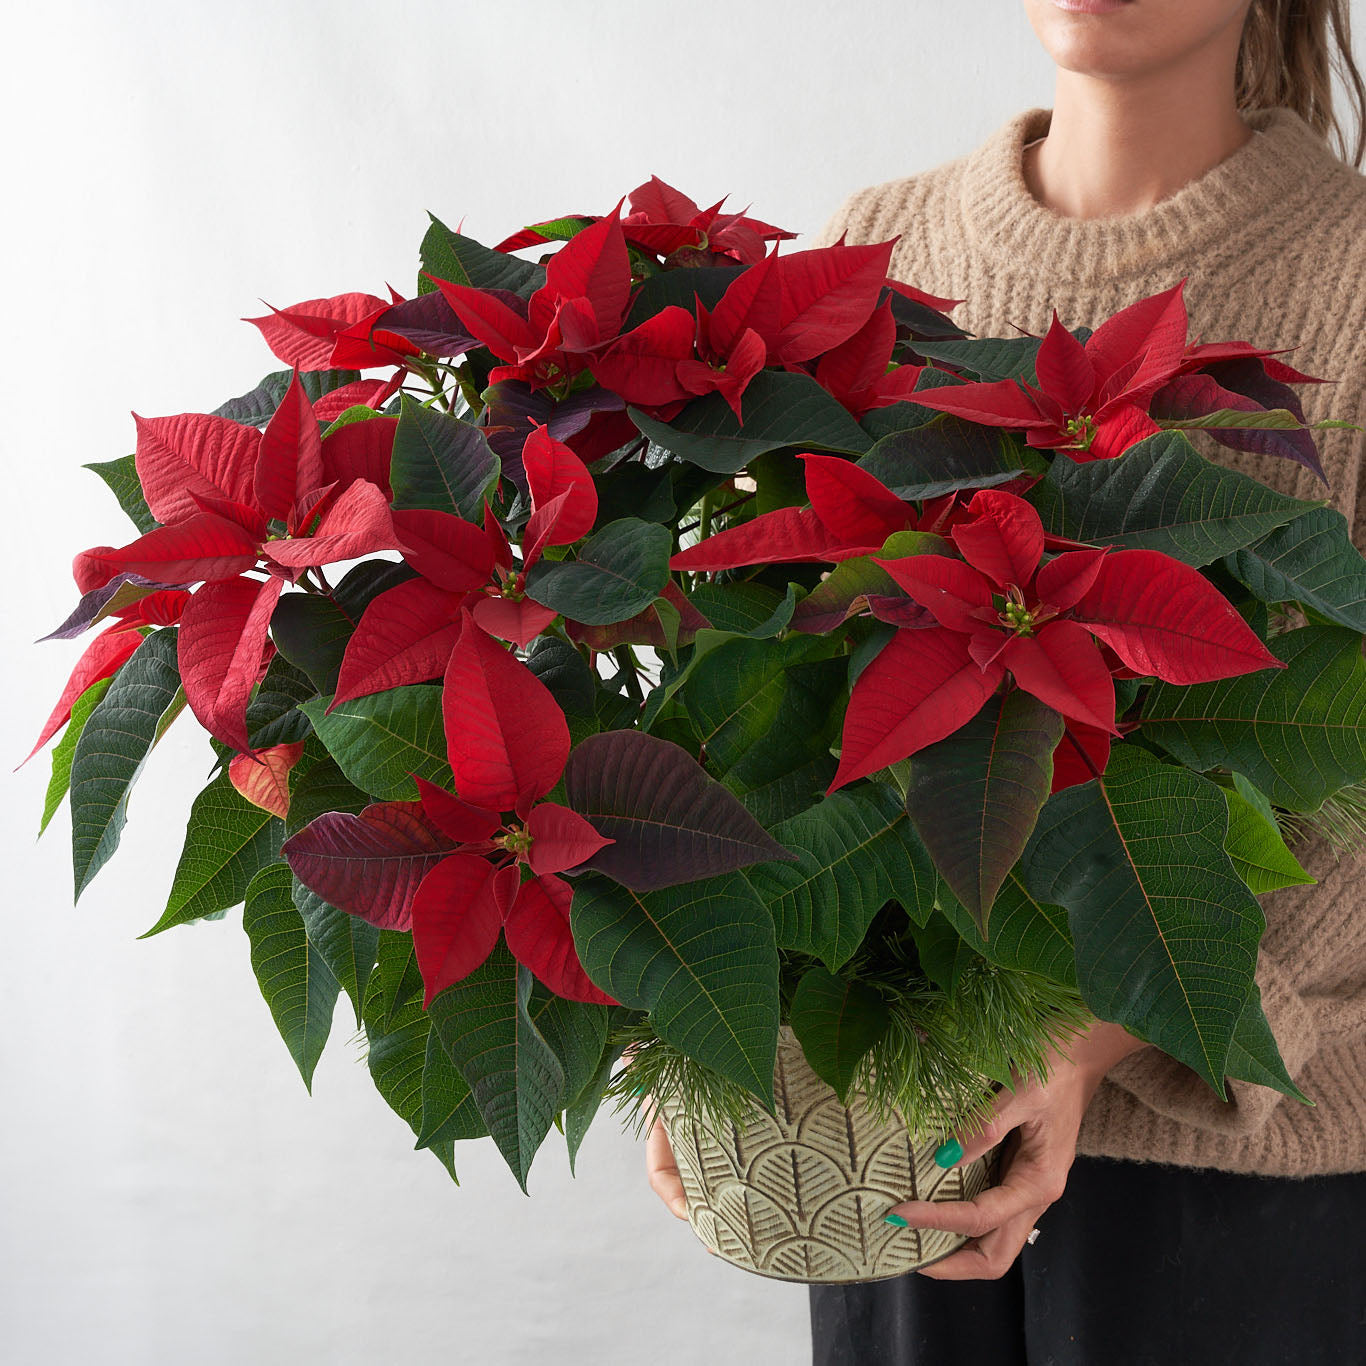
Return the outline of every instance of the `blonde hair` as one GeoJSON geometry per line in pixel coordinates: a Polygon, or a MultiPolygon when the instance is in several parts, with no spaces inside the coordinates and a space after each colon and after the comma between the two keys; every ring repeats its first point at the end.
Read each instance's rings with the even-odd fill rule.
{"type": "Polygon", "coordinates": [[[1366,155],[1366,87],[1352,54],[1349,8],[1350,0],[1253,0],[1245,22],[1236,70],[1238,108],[1244,111],[1287,105],[1320,133],[1335,140],[1339,157],[1360,168],[1366,155]],[[1347,121],[1334,107],[1334,76],[1344,85],[1356,127],[1354,137],[1349,137],[1347,121]]]}

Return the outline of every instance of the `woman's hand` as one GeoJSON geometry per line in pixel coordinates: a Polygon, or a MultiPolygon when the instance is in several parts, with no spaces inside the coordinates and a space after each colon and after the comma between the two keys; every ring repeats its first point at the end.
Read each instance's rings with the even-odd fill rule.
{"type": "MultiPolygon", "coordinates": [[[[688,1216],[685,1194],[674,1155],[662,1119],[656,1114],[646,1140],[646,1170],[651,1187],[676,1217],[686,1220],[688,1216]]],[[[646,1097],[647,1106],[652,1104],[652,1098],[646,1097]]]]}
{"type": "Polygon", "coordinates": [[[1014,1133],[1004,1153],[997,1183],[970,1201],[909,1201],[892,1208],[913,1227],[942,1229],[969,1236],[974,1241],[919,1273],[940,1280],[997,1279],[1011,1267],[1043,1212],[1062,1195],[1076,1151],[1076,1141],[1084,1112],[1106,1072],[1123,1057],[1146,1046],[1118,1025],[1097,1021],[1084,1033],[1053,1052],[1044,1084],[1033,1078],[1016,1091],[1002,1090],[989,1123],[978,1133],[956,1135],[940,1150],[946,1167],[972,1161],[1014,1133]]]}

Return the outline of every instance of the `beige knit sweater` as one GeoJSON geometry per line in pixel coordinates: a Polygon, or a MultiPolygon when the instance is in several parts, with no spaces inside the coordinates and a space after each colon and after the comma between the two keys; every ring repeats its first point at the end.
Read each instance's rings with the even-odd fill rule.
{"type": "MultiPolygon", "coordinates": [[[[1192,337],[1299,348],[1285,359],[1305,371],[1337,382],[1299,389],[1309,419],[1333,416],[1366,424],[1366,178],[1337,159],[1300,116],[1283,107],[1247,116],[1257,135],[1212,169],[1148,210],[1120,217],[1083,220],[1056,215],[1032,197],[1023,178],[1022,148],[1047,131],[1051,110],[1031,109],[1011,119],[970,154],[927,171],[853,192],[811,243],[897,241],[891,275],[938,295],[964,299],[951,316],[977,335],[1043,334],[1054,307],[1065,324],[1095,326],[1124,305],[1185,278],[1192,337]]],[[[1294,849],[1318,883],[1263,897],[1268,923],[1258,973],[1266,1011],[1292,1077],[1317,1104],[1311,1108],[1249,1083],[1231,1082],[1229,1102],[1221,1102],[1195,1074],[1156,1049],[1146,1049],[1115,1066],[1086,1114],[1078,1147],[1083,1153],[1252,1173],[1295,1175],[1366,1170],[1366,857],[1338,859],[1316,838],[1294,849]]],[[[1334,504],[1351,520],[1356,545],[1366,551],[1366,491],[1358,482],[1366,437],[1336,430],[1318,438],[1334,504]]],[[[1203,452],[1300,498],[1325,496],[1310,473],[1282,460],[1234,453],[1197,434],[1203,452]]]]}

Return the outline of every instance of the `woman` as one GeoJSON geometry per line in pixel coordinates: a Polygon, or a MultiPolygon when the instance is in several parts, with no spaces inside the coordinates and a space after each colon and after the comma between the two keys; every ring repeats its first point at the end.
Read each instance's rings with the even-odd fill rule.
{"type": "MultiPolygon", "coordinates": [[[[1004,1093],[985,1133],[948,1136],[939,1161],[968,1161],[1005,1138],[1008,1161],[997,1185],[969,1203],[898,1205],[908,1222],[970,1234],[966,1247],[917,1275],[853,1286],[810,1287],[816,1366],[1036,1362],[1123,1366],[1140,1363],[1332,1363],[1366,1361],[1366,858],[1340,858],[1317,837],[1296,849],[1318,884],[1267,898],[1268,927],[1257,978],[1287,1065],[1314,1109],[1237,1081],[1223,1103],[1192,1072],[1113,1025],[1099,1022],[1038,1081],[1004,1093]]],[[[1331,62],[1336,61],[1360,120],[1366,96],[1349,52],[1348,0],[1024,0],[1031,24],[1058,67],[1053,107],[1019,114],[963,159],[853,193],[815,241],[879,242],[899,235],[892,275],[962,302],[953,317],[977,335],[1042,334],[1055,306],[1065,323],[1094,325],[1129,302],[1186,278],[1192,336],[1290,346],[1295,367],[1335,380],[1306,394],[1307,416],[1366,420],[1366,178],[1360,174],[1366,128],[1349,144],[1332,112],[1331,62]]],[[[1338,430],[1320,437],[1332,498],[1366,549],[1366,488],[1359,489],[1362,435],[1338,430]]],[[[1273,458],[1234,453],[1208,443],[1208,454],[1300,498],[1324,496],[1309,472],[1273,458]]],[[[646,1144],[651,1183],[677,1216],[687,1209],[661,1124],[646,1144]]]]}

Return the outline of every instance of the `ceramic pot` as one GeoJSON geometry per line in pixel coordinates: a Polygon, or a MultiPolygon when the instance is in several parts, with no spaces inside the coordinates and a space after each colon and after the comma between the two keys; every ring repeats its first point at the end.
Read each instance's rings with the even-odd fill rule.
{"type": "Polygon", "coordinates": [[[757,1105],[744,1125],[727,1124],[719,1134],[703,1121],[685,1119],[671,1100],[660,1101],[659,1111],[674,1152],[687,1199],[690,1225],[699,1239],[723,1259],[759,1275],[788,1281],[846,1283],[887,1279],[921,1268],[948,1255],[968,1241],[957,1233],[890,1226],[883,1219],[892,1207],[909,1199],[956,1200],[975,1197],[988,1183],[994,1155],[945,1171],[932,1161],[939,1140],[915,1143],[899,1115],[881,1125],[858,1091],[851,1093],[848,1107],[811,1068],[790,1026],[781,1027],[775,1069],[776,1117],[757,1105]]]}

